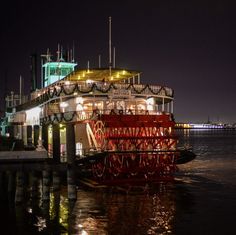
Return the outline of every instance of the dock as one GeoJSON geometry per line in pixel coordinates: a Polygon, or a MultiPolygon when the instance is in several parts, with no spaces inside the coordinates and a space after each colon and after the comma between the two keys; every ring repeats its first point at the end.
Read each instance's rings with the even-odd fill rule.
{"type": "Polygon", "coordinates": [[[35,150],[33,151],[0,151],[0,163],[13,163],[32,162],[41,162],[50,160],[52,158],[49,158],[46,150],[42,150],[38,151],[39,150],[35,150]]]}

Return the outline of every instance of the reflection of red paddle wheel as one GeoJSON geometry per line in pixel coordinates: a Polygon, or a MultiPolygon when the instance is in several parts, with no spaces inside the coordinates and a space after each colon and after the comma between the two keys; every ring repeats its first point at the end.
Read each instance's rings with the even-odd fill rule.
{"type": "Polygon", "coordinates": [[[147,153],[142,156],[142,164],[143,172],[146,178],[154,177],[158,172],[159,175],[160,171],[159,162],[158,156],[152,153],[147,153]]]}
{"type": "Polygon", "coordinates": [[[113,153],[108,155],[108,170],[109,174],[113,179],[113,175],[115,177],[121,177],[121,175],[123,172],[123,167],[124,159],[122,155],[118,155],[118,154],[113,153]]]}
{"type": "Polygon", "coordinates": [[[93,173],[95,177],[104,180],[146,180],[161,180],[169,178],[176,170],[175,160],[178,156],[178,152],[176,150],[176,138],[173,132],[174,123],[167,114],[159,115],[116,115],[102,115],[92,124],[94,135],[100,149],[104,151],[103,157],[98,157],[93,164],[93,173]]]}
{"type": "Polygon", "coordinates": [[[141,169],[140,166],[140,161],[141,159],[139,154],[131,153],[126,155],[126,167],[127,165],[126,171],[126,175],[127,173],[128,178],[133,178],[138,177],[141,169]]]}
{"type": "Polygon", "coordinates": [[[95,161],[92,165],[92,170],[94,177],[99,179],[103,179],[104,174],[106,169],[106,158],[102,158],[104,159],[100,159],[99,161],[95,161]]]}

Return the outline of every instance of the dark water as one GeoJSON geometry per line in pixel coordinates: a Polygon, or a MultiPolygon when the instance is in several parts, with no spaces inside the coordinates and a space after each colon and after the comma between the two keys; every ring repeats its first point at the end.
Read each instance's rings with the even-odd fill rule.
{"type": "Polygon", "coordinates": [[[68,201],[66,187],[61,187],[60,191],[55,192],[51,189],[49,202],[42,202],[41,198],[30,197],[30,191],[25,202],[16,206],[9,193],[4,192],[4,179],[1,186],[0,223],[0,234],[79,234],[83,235],[90,234],[133,234],[197,234],[236,234],[236,131],[224,131],[220,130],[210,131],[198,130],[200,131],[178,131],[177,133],[180,137],[180,144],[185,143],[191,145],[198,156],[195,160],[180,167],[176,177],[176,181],[168,184],[152,185],[141,188],[128,188],[124,189],[118,188],[102,189],[98,188],[93,190],[79,186],[77,193],[78,200],[74,203],[68,201]]]}

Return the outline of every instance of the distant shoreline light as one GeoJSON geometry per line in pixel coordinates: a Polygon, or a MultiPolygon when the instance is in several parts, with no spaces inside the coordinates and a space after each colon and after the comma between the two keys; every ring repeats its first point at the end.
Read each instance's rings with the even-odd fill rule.
{"type": "Polygon", "coordinates": [[[229,126],[226,126],[222,124],[215,124],[209,123],[201,124],[197,124],[189,123],[191,124],[185,123],[176,123],[175,126],[175,128],[193,129],[218,129],[229,128],[229,126]]]}

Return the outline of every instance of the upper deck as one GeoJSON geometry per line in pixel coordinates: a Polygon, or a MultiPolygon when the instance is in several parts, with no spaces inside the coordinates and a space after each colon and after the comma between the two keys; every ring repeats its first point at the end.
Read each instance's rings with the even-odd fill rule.
{"type": "MultiPolygon", "coordinates": [[[[108,69],[95,69],[89,70],[82,69],[72,72],[64,78],[41,89],[34,91],[30,96],[29,100],[15,107],[16,113],[16,120],[21,119],[20,114],[24,113],[34,108],[38,109],[39,116],[34,119],[49,120],[63,116],[67,114],[76,115],[78,120],[88,119],[92,117],[94,110],[99,110],[99,113],[104,114],[108,114],[114,111],[117,113],[121,112],[125,114],[146,115],[157,115],[163,112],[169,113],[173,113],[173,90],[168,87],[157,85],[142,84],[140,80],[140,72],[120,69],[108,69]]],[[[34,111],[29,113],[35,113],[35,109],[34,111]]]]}
{"type": "Polygon", "coordinates": [[[93,70],[78,70],[70,74],[64,79],[54,83],[46,87],[31,93],[30,98],[27,102],[17,107],[18,111],[47,103],[53,100],[62,99],[66,100],[66,99],[79,96],[86,97],[103,97],[109,99],[128,99],[147,98],[154,97],[158,104],[162,104],[164,99],[164,103],[170,103],[173,99],[173,90],[168,87],[157,85],[140,84],[140,73],[136,71],[131,71],[115,69],[112,69],[110,74],[109,69],[95,69],[93,70]]]}

